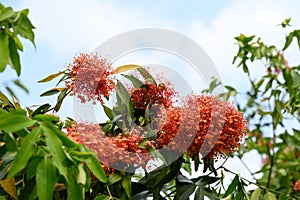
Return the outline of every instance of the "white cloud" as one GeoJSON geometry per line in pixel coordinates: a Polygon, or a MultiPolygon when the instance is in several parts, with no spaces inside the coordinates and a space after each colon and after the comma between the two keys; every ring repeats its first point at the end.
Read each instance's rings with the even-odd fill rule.
{"type": "Polygon", "coordinates": [[[146,27],[166,27],[171,26],[158,18],[145,16],[141,10],[124,10],[116,4],[111,1],[105,1],[89,0],[85,1],[75,0],[69,0],[61,1],[57,0],[49,1],[37,1],[31,0],[26,2],[27,6],[30,8],[32,20],[36,26],[37,42],[44,44],[53,50],[54,53],[60,56],[73,56],[75,51],[87,51],[92,50],[104,41],[117,34],[137,28],[146,27]]]}
{"type": "MultiPolygon", "coordinates": [[[[233,44],[235,43],[234,37],[242,33],[246,35],[254,35],[261,36],[263,41],[267,44],[271,45],[272,44],[278,45],[278,47],[282,47],[283,45],[285,33],[275,26],[288,17],[292,17],[292,23],[299,27],[300,16],[294,8],[298,6],[294,5],[296,3],[300,6],[298,2],[294,1],[288,5],[286,2],[270,1],[233,1],[230,5],[223,10],[212,22],[209,27],[205,27],[203,21],[200,19],[196,19],[191,25],[191,29],[187,31],[192,35],[199,44],[203,46],[218,68],[225,84],[229,83],[241,88],[245,87],[244,80],[246,77],[242,72],[231,65],[233,57],[237,52],[237,46],[233,44]]],[[[255,75],[261,74],[265,70],[257,65],[253,65],[257,68],[253,71],[255,75]]],[[[293,52],[294,57],[297,55],[293,52]]]]}

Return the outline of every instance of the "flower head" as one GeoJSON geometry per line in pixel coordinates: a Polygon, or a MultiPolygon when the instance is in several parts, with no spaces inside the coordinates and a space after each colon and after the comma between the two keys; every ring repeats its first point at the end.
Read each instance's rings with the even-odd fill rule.
{"type": "Polygon", "coordinates": [[[165,107],[169,107],[173,103],[172,98],[174,97],[175,93],[175,92],[172,88],[168,87],[161,83],[157,85],[158,84],[152,83],[146,83],[141,87],[134,90],[131,95],[131,99],[133,104],[136,109],[145,110],[147,109],[148,104],[153,105],[161,105],[165,107]]]}
{"type": "Polygon", "coordinates": [[[83,144],[89,148],[97,154],[97,156],[103,165],[105,169],[111,171],[111,167],[112,167],[121,162],[126,165],[130,164],[134,164],[138,165],[145,166],[146,162],[151,159],[145,148],[140,148],[139,146],[143,139],[145,139],[138,134],[126,135],[121,134],[115,137],[107,137],[98,124],[78,123],[74,123],[71,127],[67,129],[67,136],[74,141],[83,144]]]}
{"type": "Polygon", "coordinates": [[[293,189],[296,191],[300,191],[300,180],[297,180],[294,185],[293,189]]]}
{"type": "Polygon", "coordinates": [[[167,144],[172,144],[168,146],[174,151],[183,152],[187,147],[187,154],[192,157],[200,153],[204,156],[208,156],[212,158],[216,158],[223,155],[228,155],[234,151],[236,147],[240,146],[240,143],[247,131],[247,124],[246,120],[241,113],[236,110],[230,103],[221,100],[215,97],[202,95],[194,95],[187,98],[183,107],[170,109],[168,113],[168,117],[163,126],[162,130],[158,135],[158,143],[159,148],[165,147],[167,144]]]}
{"type": "MultiPolygon", "coordinates": [[[[243,115],[238,111],[229,103],[212,96],[198,95],[193,97],[187,101],[188,103],[192,100],[197,101],[197,107],[193,108],[199,112],[198,116],[197,133],[195,138],[187,153],[191,155],[195,154],[199,152],[212,158],[212,157],[216,158],[220,156],[227,155],[233,152],[236,148],[240,146],[241,141],[247,133],[247,122],[243,115]]],[[[194,104],[190,104],[192,108],[195,104],[195,102],[194,104]]],[[[189,126],[185,128],[188,130],[189,126]]]]}
{"type": "Polygon", "coordinates": [[[73,63],[68,65],[70,80],[66,80],[66,86],[72,91],[70,95],[76,95],[83,103],[87,101],[93,101],[94,104],[97,101],[99,101],[103,104],[103,97],[108,98],[110,93],[113,89],[115,85],[113,81],[109,77],[112,73],[113,69],[109,63],[107,63],[106,59],[99,58],[97,54],[91,54],[83,53],[76,57],[75,56],[73,63]]]}

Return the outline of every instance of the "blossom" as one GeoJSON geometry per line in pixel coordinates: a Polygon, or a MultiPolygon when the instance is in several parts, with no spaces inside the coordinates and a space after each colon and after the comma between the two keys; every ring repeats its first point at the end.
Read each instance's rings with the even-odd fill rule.
{"type": "Polygon", "coordinates": [[[115,85],[111,78],[109,78],[113,70],[111,64],[107,63],[106,59],[100,58],[95,54],[81,53],[80,55],[74,58],[73,63],[68,65],[69,74],[70,78],[65,82],[67,87],[73,92],[69,93],[78,97],[81,101],[83,103],[87,101],[91,101],[94,103],[99,100],[103,105],[103,98],[108,98],[110,93],[113,89],[115,85]]]}
{"type": "Polygon", "coordinates": [[[300,191],[300,180],[297,180],[294,185],[293,189],[296,191],[300,191]]]}
{"type": "Polygon", "coordinates": [[[133,104],[136,109],[145,110],[147,109],[148,104],[153,105],[162,105],[165,107],[169,107],[173,103],[172,99],[175,95],[175,91],[170,87],[166,87],[165,85],[161,83],[157,85],[158,84],[152,83],[146,83],[141,87],[134,90],[131,95],[131,99],[133,104]]]}
{"type": "Polygon", "coordinates": [[[188,155],[192,157],[200,153],[204,156],[208,156],[211,158],[217,158],[224,155],[228,155],[234,151],[239,146],[247,131],[247,122],[243,115],[239,112],[229,103],[217,98],[217,97],[201,95],[194,95],[187,98],[183,107],[170,110],[166,122],[158,136],[159,148],[168,146],[174,151],[183,152],[186,147],[188,155]]]}
{"type": "Polygon", "coordinates": [[[194,97],[197,102],[197,108],[199,112],[198,124],[197,133],[195,138],[192,144],[188,150],[188,154],[192,155],[199,152],[204,156],[214,157],[215,158],[224,155],[228,155],[233,152],[236,148],[240,146],[240,143],[245,136],[247,132],[247,122],[242,113],[236,110],[233,105],[228,102],[225,102],[218,98],[211,96],[199,95],[194,97]]]}
{"type": "MultiPolygon", "coordinates": [[[[107,137],[98,124],[80,123],[74,123],[71,127],[67,129],[67,136],[74,141],[83,144],[89,148],[96,153],[98,158],[101,162],[106,170],[110,170],[117,164],[121,162],[122,164],[129,165],[129,164],[145,166],[150,157],[147,152],[147,149],[139,147],[140,143],[143,141],[144,137],[140,136],[137,132],[130,135],[131,134],[124,135],[120,134],[115,137],[107,137]]],[[[153,144],[146,144],[151,146],[153,144]]]]}

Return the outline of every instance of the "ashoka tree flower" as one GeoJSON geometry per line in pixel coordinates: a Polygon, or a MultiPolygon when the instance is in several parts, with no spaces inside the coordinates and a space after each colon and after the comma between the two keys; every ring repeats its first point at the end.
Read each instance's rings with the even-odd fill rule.
{"type": "MultiPolygon", "coordinates": [[[[83,144],[89,148],[96,153],[103,166],[106,171],[111,171],[111,166],[114,166],[120,162],[125,165],[132,164],[140,165],[144,167],[151,158],[146,149],[139,147],[140,144],[144,138],[137,132],[130,134],[124,135],[120,134],[115,137],[107,137],[98,124],[84,123],[73,123],[71,127],[67,128],[67,136],[74,141],[83,144]]],[[[152,144],[150,143],[146,145],[152,146],[152,144]]]]}
{"type": "Polygon", "coordinates": [[[294,190],[299,192],[300,190],[300,180],[297,180],[295,183],[293,188],[294,190]]]}
{"type": "Polygon", "coordinates": [[[66,85],[71,91],[71,95],[77,96],[81,101],[83,103],[87,101],[91,101],[94,103],[99,100],[103,105],[103,98],[108,98],[110,93],[113,89],[115,85],[113,81],[109,76],[112,75],[113,69],[111,64],[107,63],[106,59],[101,58],[96,54],[81,53],[80,55],[75,57],[72,63],[67,66],[69,73],[70,79],[66,80],[66,85]]]}
{"type": "Polygon", "coordinates": [[[183,107],[170,109],[168,113],[168,117],[158,135],[158,143],[159,148],[165,147],[169,144],[169,149],[183,153],[185,150],[190,157],[198,156],[199,152],[203,156],[207,156],[211,158],[217,158],[221,156],[228,155],[233,152],[236,148],[240,146],[240,143],[247,133],[247,122],[242,113],[236,110],[233,105],[220,99],[216,97],[203,95],[192,95],[187,98],[183,107]]]}
{"type": "Polygon", "coordinates": [[[131,95],[131,99],[133,104],[136,109],[144,110],[147,108],[148,104],[153,105],[160,105],[166,107],[168,107],[172,105],[174,96],[175,96],[175,92],[173,88],[169,87],[167,87],[163,84],[161,83],[157,85],[158,84],[152,83],[146,83],[141,87],[134,90],[131,95]]]}
{"type": "MultiPolygon", "coordinates": [[[[189,103],[188,109],[184,113],[188,114],[192,110],[197,110],[198,112],[197,120],[198,120],[197,128],[197,132],[195,138],[193,142],[187,151],[188,155],[192,156],[200,152],[203,156],[207,156],[212,158],[216,158],[220,156],[227,155],[235,151],[236,148],[240,146],[240,143],[245,136],[247,132],[247,120],[243,116],[243,114],[235,109],[233,105],[228,102],[224,102],[216,97],[203,95],[196,95],[190,97],[187,101],[188,105],[189,103]],[[195,102],[196,100],[196,104],[191,102],[195,102]]],[[[191,127],[187,126],[187,123],[184,123],[185,129],[188,132],[191,127]]]]}

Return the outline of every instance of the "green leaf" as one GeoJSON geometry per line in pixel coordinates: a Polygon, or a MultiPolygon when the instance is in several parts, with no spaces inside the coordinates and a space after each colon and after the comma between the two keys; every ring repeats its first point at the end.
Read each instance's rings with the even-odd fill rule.
{"type": "Polygon", "coordinates": [[[110,200],[111,199],[110,196],[109,196],[102,194],[93,199],[96,200],[110,200]]]}
{"type": "Polygon", "coordinates": [[[6,95],[4,94],[0,91],[0,100],[4,101],[5,103],[9,104],[13,105],[12,104],[6,95]]]}
{"type": "Polygon", "coordinates": [[[214,200],[219,200],[218,196],[212,191],[208,188],[204,187],[198,187],[198,189],[196,191],[194,200],[202,200],[206,199],[204,198],[205,196],[209,198],[207,199],[214,200]]]}
{"type": "Polygon", "coordinates": [[[279,200],[286,200],[287,195],[288,197],[288,192],[284,192],[283,194],[282,192],[278,199],[279,200]]]}
{"type": "MultiPolygon", "coordinates": [[[[119,81],[118,80],[117,87],[117,96],[118,94],[120,98],[117,100],[121,100],[122,103],[125,104],[129,112],[131,118],[134,119],[134,111],[133,106],[130,95],[129,94],[129,93],[123,84],[119,81]]],[[[126,117],[126,113],[122,113],[125,114],[126,117]]]]}
{"type": "Polygon", "coordinates": [[[78,173],[79,172],[77,176],[77,183],[79,184],[86,185],[87,177],[87,175],[84,169],[84,165],[81,163],[77,165],[78,169],[78,173]]]}
{"type": "Polygon", "coordinates": [[[39,83],[48,82],[54,79],[62,74],[64,74],[65,71],[61,71],[63,72],[57,72],[59,73],[52,74],[46,77],[41,80],[38,81],[39,83]]]}
{"type": "Polygon", "coordinates": [[[216,182],[217,181],[221,179],[220,177],[205,176],[201,176],[200,180],[197,181],[196,184],[197,185],[201,187],[208,185],[209,185],[216,182]]]}
{"type": "Polygon", "coordinates": [[[216,78],[212,77],[213,80],[211,82],[209,86],[208,92],[212,93],[214,89],[220,85],[220,83],[216,78]]]}
{"type": "Polygon", "coordinates": [[[276,200],[276,196],[272,193],[268,191],[265,195],[264,194],[263,200],[276,200]]]}
{"type": "Polygon", "coordinates": [[[105,113],[110,120],[113,120],[114,117],[113,112],[110,108],[102,104],[103,109],[105,113]]]}
{"type": "Polygon", "coordinates": [[[67,137],[65,133],[64,133],[51,123],[46,121],[44,121],[43,124],[43,126],[50,130],[59,138],[60,142],[62,142],[63,146],[70,148],[76,148],[80,146],[80,145],[74,142],[69,138],[67,137]]]}
{"type": "Polygon", "coordinates": [[[107,184],[110,185],[111,185],[121,180],[122,178],[123,177],[119,174],[117,173],[113,173],[108,177],[108,181],[107,184]]]}
{"type": "Polygon", "coordinates": [[[62,142],[56,133],[53,129],[49,128],[49,122],[42,122],[42,128],[45,138],[45,140],[46,144],[50,151],[53,156],[52,157],[52,161],[53,165],[57,168],[60,174],[66,178],[67,182],[69,181],[68,178],[68,169],[66,165],[65,164],[67,160],[67,158],[64,152],[62,142]]]}
{"type": "Polygon", "coordinates": [[[288,26],[292,26],[290,24],[291,18],[287,18],[280,24],[282,28],[286,28],[288,26]]]}
{"type": "Polygon", "coordinates": [[[122,177],[121,182],[122,188],[123,188],[125,192],[127,197],[130,199],[131,197],[131,176],[127,173],[122,177]]]}
{"type": "Polygon", "coordinates": [[[84,200],[84,187],[80,184],[77,183],[78,170],[76,166],[72,165],[72,166],[68,168],[67,181],[67,187],[68,199],[84,200]]]}
{"type": "Polygon", "coordinates": [[[26,170],[27,168],[26,173],[26,179],[29,180],[33,178],[36,174],[36,171],[37,167],[39,164],[44,158],[39,156],[34,157],[34,155],[30,160],[28,164],[26,170]]]}
{"type": "Polygon", "coordinates": [[[20,88],[24,90],[28,95],[29,91],[26,86],[25,86],[20,82],[21,81],[17,79],[15,80],[14,81],[15,85],[16,85],[20,88]]]}
{"type": "Polygon", "coordinates": [[[145,80],[146,82],[150,82],[151,83],[156,84],[156,81],[155,80],[148,71],[144,68],[139,68],[136,70],[138,70],[145,80]]]}
{"type": "MultiPolygon", "coordinates": [[[[0,180],[2,180],[6,174],[8,170],[8,169],[11,165],[11,163],[15,160],[16,154],[16,152],[5,152],[4,155],[1,155],[1,160],[2,162],[0,166],[0,180]]],[[[5,146],[2,146],[4,147],[0,147],[3,149],[5,149],[5,146]]]]}
{"type": "Polygon", "coordinates": [[[224,198],[233,193],[236,188],[237,187],[239,182],[239,178],[237,174],[231,183],[228,187],[224,195],[223,196],[224,198]]]}
{"type": "Polygon", "coordinates": [[[251,198],[251,200],[259,200],[260,198],[261,192],[262,192],[260,188],[258,188],[252,193],[251,198]]]}
{"type": "Polygon", "coordinates": [[[9,41],[8,36],[5,32],[4,30],[0,29],[0,72],[4,71],[4,70],[6,66],[9,62],[9,41]]]}
{"type": "Polygon", "coordinates": [[[54,107],[54,111],[55,111],[57,112],[60,108],[64,99],[67,95],[67,93],[68,89],[66,88],[63,90],[62,90],[57,98],[57,102],[55,106],[54,107]]]}
{"type": "Polygon", "coordinates": [[[44,96],[50,96],[55,94],[61,91],[66,90],[66,88],[53,88],[45,92],[40,95],[41,97],[44,96]]]}
{"type": "Polygon", "coordinates": [[[106,174],[103,168],[100,163],[94,156],[90,156],[88,159],[84,159],[84,161],[87,165],[88,167],[96,178],[102,182],[104,182],[104,183],[108,181],[106,174]]]}
{"type": "Polygon", "coordinates": [[[1,9],[0,14],[0,22],[4,21],[14,16],[15,13],[14,12],[12,8],[11,7],[7,7],[3,9],[1,9]]]}
{"type": "Polygon", "coordinates": [[[131,70],[137,69],[142,67],[141,66],[133,64],[129,64],[131,65],[124,65],[117,68],[113,71],[113,74],[116,74],[124,72],[131,70]]]}
{"type": "MultiPolygon", "coordinates": [[[[96,178],[102,182],[106,183],[108,180],[108,179],[104,170],[97,158],[93,155],[85,156],[87,155],[81,156],[77,155],[76,157],[73,153],[73,157],[74,157],[78,160],[82,162],[85,162],[88,167],[96,178]]],[[[87,152],[91,152],[85,147],[82,148],[87,152]]]]}
{"type": "Polygon", "coordinates": [[[13,133],[6,133],[3,138],[4,143],[5,141],[7,151],[9,152],[13,152],[17,151],[18,147],[14,137],[12,134],[13,133]]]}
{"type": "Polygon", "coordinates": [[[51,106],[51,105],[47,103],[48,104],[45,104],[37,108],[32,114],[32,116],[34,116],[38,114],[43,114],[47,112],[51,106]]]}
{"type": "Polygon", "coordinates": [[[20,40],[17,36],[12,36],[12,40],[13,39],[18,50],[23,51],[23,45],[20,40]]]}
{"type": "Polygon", "coordinates": [[[19,12],[19,17],[15,25],[14,26],[14,30],[16,34],[18,34],[24,38],[25,38],[31,41],[35,47],[34,38],[34,32],[32,31],[34,28],[34,27],[30,21],[27,16],[28,14],[28,10],[26,9],[23,10],[19,12]]]}
{"type": "Polygon", "coordinates": [[[291,34],[290,32],[288,36],[286,36],[286,41],[284,46],[282,50],[284,51],[285,50],[288,48],[292,41],[294,36],[294,32],[291,32],[291,34]]]}
{"type": "Polygon", "coordinates": [[[12,89],[10,87],[6,86],[5,88],[12,98],[16,98],[16,96],[12,89]]]}
{"type": "Polygon", "coordinates": [[[38,141],[40,136],[41,136],[41,131],[42,131],[40,127],[38,127],[36,128],[24,138],[22,145],[18,152],[10,170],[8,174],[8,177],[12,177],[16,175],[19,172],[26,167],[27,164],[33,153],[34,149],[34,144],[38,141]]]}
{"type": "Polygon", "coordinates": [[[32,119],[39,121],[44,121],[55,122],[59,122],[59,117],[57,116],[51,115],[37,114],[33,116],[32,119]]]}
{"type": "Polygon", "coordinates": [[[144,85],[144,83],[132,75],[128,75],[122,74],[122,76],[123,76],[129,80],[130,80],[133,85],[135,88],[139,88],[144,85]]]}
{"type": "Polygon", "coordinates": [[[39,164],[37,167],[36,172],[36,186],[38,197],[39,199],[44,200],[52,199],[56,182],[56,172],[54,167],[48,159],[43,159],[39,164]]]}
{"type": "Polygon", "coordinates": [[[11,65],[15,70],[18,76],[20,76],[21,71],[21,67],[19,54],[15,43],[13,39],[11,37],[9,40],[9,50],[11,65]]]}
{"type": "Polygon", "coordinates": [[[7,132],[15,132],[28,127],[34,124],[35,122],[27,117],[23,111],[18,109],[19,110],[15,110],[8,113],[0,113],[0,130],[3,130],[7,132]]]}
{"type": "Polygon", "coordinates": [[[193,193],[196,188],[196,185],[189,183],[191,184],[183,184],[181,185],[177,184],[176,187],[176,194],[175,199],[182,200],[190,199],[189,198],[192,193],[193,193]]]}
{"type": "Polygon", "coordinates": [[[292,70],[291,73],[292,83],[292,87],[295,88],[299,88],[300,86],[300,77],[299,73],[295,72],[297,71],[292,70]]]}

